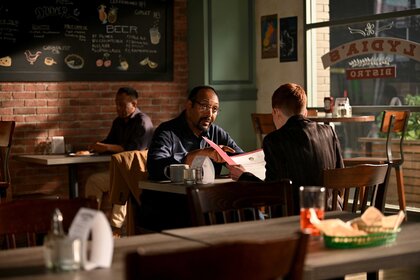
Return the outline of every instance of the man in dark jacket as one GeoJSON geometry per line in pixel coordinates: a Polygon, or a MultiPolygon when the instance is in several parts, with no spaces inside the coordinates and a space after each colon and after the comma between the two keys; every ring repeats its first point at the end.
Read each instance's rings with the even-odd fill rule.
{"type": "MultiPolygon", "coordinates": [[[[340,168],[344,166],[341,152],[340,143],[334,130],[331,126],[314,122],[306,118],[307,111],[306,107],[307,103],[306,93],[302,87],[296,84],[290,83],[281,86],[272,94],[272,110],[273,120],[277,130],[274,131],[266,136],[263,141],[263,148],[265,156],[266,166],[266,176],[265,181],[270,182],[277,181],[288,178],[292,181],[294,189],[294,198],[295,214],[299,214],[299,205],[298,192],[299,186],[305,186],[309,185],[318,186],[323,186],[323,169],[329,169],[340,168]]],[[[240,166],[229,166],[232,178],[238,180],[251,180],[256,181],[260,179],[247,172],[240,166]]]]}
{"type": "MultiPolygon", "coordinates": [[[[208,138],[221,147],[227,153],[243,153],[241,149],[224,129],[214,124],[220,109],[219,100],[216,91],[208,86],[199,86],[192,89],[185,104],[185,110],[176,118],[163,123],[156,129],[148,152],[147,167],[150,180],[166,180],[163,169],[168,165],[181,163],[190,165],[196,156],[208,156],[214,164],[216,175],[220,174],[222,164],[225,162],[219,154],[206,143],[203,136],[208,138]]],[[[190,225],[190,216],[186,196],[178,194],[158,192],[143,190],[141,198],[140,216],[139,221],[144,228],[158,231],[169,228],[185,227],[190,225]]]]}

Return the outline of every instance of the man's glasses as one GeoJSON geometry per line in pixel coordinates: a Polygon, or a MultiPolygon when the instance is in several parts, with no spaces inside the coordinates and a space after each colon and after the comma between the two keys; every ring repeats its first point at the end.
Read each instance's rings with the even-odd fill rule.
{"type": "Polygon", "coordinates": [[[195,102],[197,105],[198,103],[199,110],[202,111],[207,111],[211,110],[212,113],[215,114],[219,113],[221,111],[219,107],[215,106],[212,106],[208,104],[203,103],[196,101],[195,102]]]}

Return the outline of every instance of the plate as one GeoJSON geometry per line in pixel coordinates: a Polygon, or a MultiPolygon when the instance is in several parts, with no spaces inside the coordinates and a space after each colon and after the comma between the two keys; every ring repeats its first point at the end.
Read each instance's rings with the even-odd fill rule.
{"type": "Polygon", "coordinates": [[[90,156],[94,155],[94,153],[84,154],[79,155],[75,153],[69,153],[69,156],[76,157],[83,157],[90,156]]]}

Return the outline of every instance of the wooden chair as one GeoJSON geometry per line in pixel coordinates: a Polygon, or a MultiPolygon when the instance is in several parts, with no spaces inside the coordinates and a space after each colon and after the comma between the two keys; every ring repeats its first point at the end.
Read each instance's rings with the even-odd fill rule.
{"type": "MultiPolygon", "coordinates": [[[[261,147],[264,136],[268,134],[273,131],[277,130],[273,121],[273,117],[271,113],[252,113],[251,116],[254,130],[257,137],[258,143],[261,147]]],[[[310,116],[317,116],[319,110],[315,109],[308,109],[307,111],[307,115],[310,116]]]]}
{"type": "Polygon", "coordinates": [[[201,247],[182,251],[163,253],[149,253],[139,248],[136,252],[128,254],[126,258],[126,275],[128,280],[141,279],[181,279],[185,280],[194,279],[218,279],[222,280],[245,279],[261,280],[274,279],[303,279],[303,266],[307,250],[308,234],[297,233],[290,237],[282,239],[260,242],[242,241],[217,244],[209,247],[201,247]]]}
{"type": "Polygon", "coordinates": [[[251,116],[254,129],[260,147],[262,143],[264,136],[273,131],[276,130],[273,120],[272,114],[270,113],[252,113],[251,116]]]}
{"type": "Polygon", "coordinates": [[[403,145],[404,137],[410,113],[411,112],[402,110],[404,111],[384,111],[380,132],[385,133],[386,135],[386,143],[385,156],[381,157],[362,157],[348,158],[344,159],[345,166],[348,166],[365,163],[372,164],[382,164],[386,163],[389,164],[390,168],[395,168],[399,203],[400,210],[406,211],[406,207],[405,190],[403,178],[403,171],[402,167],[404,160],[403,145]],[[394,158],[392,151],[392,139],[395,134],[398,134],[399,146],[398,156],[394,158]]]}
{"type": "Polygon", "coordinates": [[[187,196],[190,204],[193,225],[202,225],[222,223],[237,222],[248,220],[258,220],[263,213],[265,219],[277,216],[286,216],[293,215],[292,185],[290,179],[274,183],[256,182],[231,182],[220,184],[214,184],[210,186],[203,186],[187,189],[187,196]]]}
{"type": "MultiPolygon", "coordinates": [[[[385,198],[386,194],[386,186],[384,183],[389,169],[388,164],[380,164],[376,165],[370,164],[361,164],[344,168],[330,169],[326,169],[323,173],[324,187],[332,190],[332,210],[337,210],[337,198],[340,193],[343,200],[343,210],[350,211],[355,213],[359,211],[362,213],[366,210],[368,206],[374,206],[382,212],[384,211],[385,198]],[[353,194],[351,191],[353,188],[353,194]]],[[[379,275],[378,271],[367,272],[367,280],[379,279],[379,275]]]]}
{"type": "Polygon", "coordinates": [[[9,161],[11,148],[15,125],[15,121],[0,121],[0,162],[1,166],[0,173],[0,203],[3,196],[7,200],[11,200],[11,183],[9,165],[9,161]]]}
{"type": "Polygon", "coordinates": [[[51,226],[51,218],[54,210],[57,208],[63,213],[63,229],[67,232],[73,219],[81,207],[85,207],[94,209],[98,209],[98,203],[96,198],[78,198],[74,199],[28,199],[16,200],[0,204],[0,241],[4,241],[2,248],[10,249],[18,247],[26,247],[42,245],[42,237],[46,235],[50,230],[51,226]]]}
{"type": "Polygon", "coordinates": [[[388,168],[388,164],[373,165],[369,164],[362,164],[349,167],[323,170],[323,186],[332,190],[332,210],[337,210],[337,198],[339,193],[343,200],[343,210],[350,211],[350,204],[351,206],[351,211],[355,213],[358,211],[364,212],[369,205],[374,206],[383,212],[384,199],[385,197],[384,184],[388,168]],[[368,200],[370,203],[368,206],[368,200]]]}

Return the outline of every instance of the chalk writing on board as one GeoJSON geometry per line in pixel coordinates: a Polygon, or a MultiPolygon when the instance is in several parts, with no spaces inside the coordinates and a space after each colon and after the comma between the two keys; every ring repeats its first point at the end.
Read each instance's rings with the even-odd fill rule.
{"type": "Polygon", "coordinates": [[[75,0],[42,0],[25,3],[25,8],[11,0],[5,0],[0,3],[0,65],[0,81],[11,81],[114,80],[171,80],[173,69],[172,46],[173,0],[146,0],[142,1],[120,0],[95,1],[75,0]]]}

